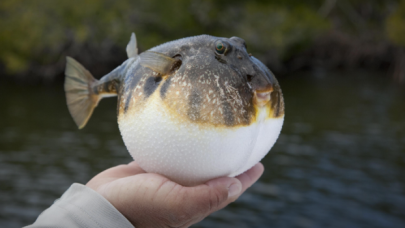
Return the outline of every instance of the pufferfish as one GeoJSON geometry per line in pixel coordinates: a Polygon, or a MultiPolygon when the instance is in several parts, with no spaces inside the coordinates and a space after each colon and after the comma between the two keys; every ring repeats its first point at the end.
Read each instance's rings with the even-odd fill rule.
{"type": "Polygon", "coordinates": [[[67,56],[65,87],[68,108],[77,126],[83,128],[100,100],[105,97],[118,96],[118,124],[124,143],[135,161],[146,171],[160,174],[184,186],[193,186],[217,177],[226,176],[234,177],[248,170],[262,159],[269,151],[276,141],[282,128],[284,117],[284,100],[279,84],[272,72],[260,61],[248,53],[245,41],[238,37],[225,38],[203,35],[175,40],[152,48],[138,55],[135,35],[133,32],[127,48],[128,59],[121,65],[97,81],[81,64],[67,56]]]}

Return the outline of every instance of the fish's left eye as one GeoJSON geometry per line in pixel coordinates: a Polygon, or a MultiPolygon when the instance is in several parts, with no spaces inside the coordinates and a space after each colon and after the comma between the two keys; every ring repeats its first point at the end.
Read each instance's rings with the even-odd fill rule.
{"type": "Polygon", "coordinates": [[[226,48],[224,44],[220,41],[217,41],[215,44],[216,52],[219,54],[223,54],[225,52],[226,48]]]}

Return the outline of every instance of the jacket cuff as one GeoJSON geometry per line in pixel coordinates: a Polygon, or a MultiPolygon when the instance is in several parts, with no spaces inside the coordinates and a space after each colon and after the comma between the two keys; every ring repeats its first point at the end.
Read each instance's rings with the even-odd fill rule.
{"type": "Polygon", "coordinates": [[[31,227],[33,228],[38,225],[41,227],[51,226],[66,227],[98,227],[107,228],[112,227],[135,228],[113,205],[98,193],[92,189],[82,184],[74,183],[62,196],[61,198],[55,201],[53,205],[42,213],[31,227]]]}

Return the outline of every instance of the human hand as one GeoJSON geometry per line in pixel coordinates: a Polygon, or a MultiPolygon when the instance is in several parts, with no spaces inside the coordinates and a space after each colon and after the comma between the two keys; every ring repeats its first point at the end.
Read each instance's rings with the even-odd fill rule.
{"type": "Polygon", "coordinates": [[[228,177],[222,177],[211,180],[203,184],[192,187],[186,187],[178,184],[161,175],[152,173],[146,173],[136,162],[132,162],[127,165],[120,165],[109,169],[99,174],[89,181],[86,185],[99,193],[105,198],[133,224],[136,228],[151,227],[187,227],[200,221],[212,213],[223,208],[234,201],[262,175],[264,168],[260,162],[244,173],[234,178],[228,177]]]}

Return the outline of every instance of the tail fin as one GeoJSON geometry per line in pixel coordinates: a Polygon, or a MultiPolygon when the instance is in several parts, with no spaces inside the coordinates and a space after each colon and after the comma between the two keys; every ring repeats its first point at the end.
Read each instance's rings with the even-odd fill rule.
{"type": "Polygon", "coordinates": [[[99,95],[94,93],[92,87],[97,81],[82,65],[72,58],[68,57],[67,56],[67,60],[65,72],[66,77],[64,86],[68,108],[70,113],[73,118],[79,129],[83,128],[86,124],[92,113],[94,109],[97,105],[99,100],[99,95]]]}

